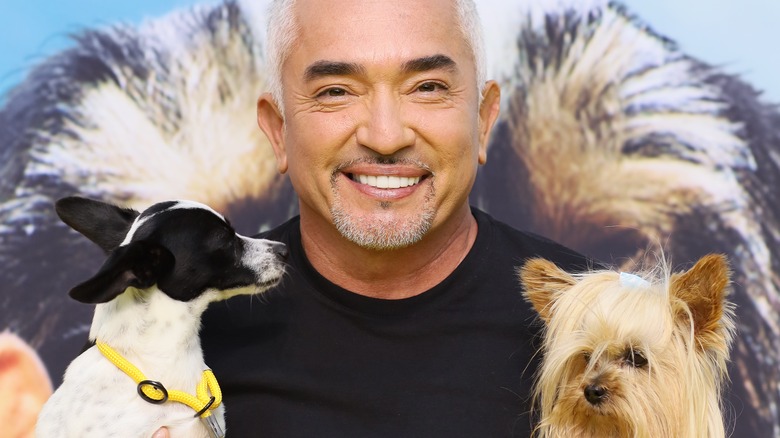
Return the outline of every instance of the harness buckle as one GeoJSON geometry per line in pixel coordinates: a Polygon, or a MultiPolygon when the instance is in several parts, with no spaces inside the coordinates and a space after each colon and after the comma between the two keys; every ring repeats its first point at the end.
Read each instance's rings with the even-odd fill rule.
{"type": "Polygon", "coordinates": [[[168,400],[169,396],[167,389],[165,388],[163,384],[157,381],[149,380],[144,380],[139,382],[137,386],[137,391],[140,397],[146,401],[153,404],[160,404],[164,403],[168,400]],[[157,392],[161,394],[161,398],[157,399],[153,398],[147,394],[144,390],[145,387],[151,387],[152,390],[157,392]]]}

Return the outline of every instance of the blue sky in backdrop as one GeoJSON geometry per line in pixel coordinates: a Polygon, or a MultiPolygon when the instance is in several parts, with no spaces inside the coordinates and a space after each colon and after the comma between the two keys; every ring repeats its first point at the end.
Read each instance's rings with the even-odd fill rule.
{"type": "MultiPolygon", "coordinates": [[[[727,72],[739,74],[757,88],[765,91],[765,100],[780,103],[780,40],[777,27],[780,22],[780,0],[623,0],[624,5],[659,32],[677,41],[684,51],[709,63],[721,66],[727,72]]],[[[8,89],[22,80],[28,68],[48,55],[69,45],[68,35],[85,27],[102,26],[116,22],[139,23],[145,18],[160,16],[171,10],[197,3],[215,3],[215,1],[177,0],[145,0],[123,1],[89,0],[0,0],[0,103],[8,89]]],[[[483,18],[489,22],[493,13],[499,20],[509,2],[505,0],[476,0],[481,4],[483,18]]]]}

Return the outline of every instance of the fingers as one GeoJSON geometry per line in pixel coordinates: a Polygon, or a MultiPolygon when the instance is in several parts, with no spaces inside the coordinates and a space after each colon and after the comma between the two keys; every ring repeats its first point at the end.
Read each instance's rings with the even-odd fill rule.
{"type": "Polygon", "coordinates": [[[170,438],[170,435],[167,429],[167,428],[164,427],[159,429],[153,434],[152,438],[170,438]]]}

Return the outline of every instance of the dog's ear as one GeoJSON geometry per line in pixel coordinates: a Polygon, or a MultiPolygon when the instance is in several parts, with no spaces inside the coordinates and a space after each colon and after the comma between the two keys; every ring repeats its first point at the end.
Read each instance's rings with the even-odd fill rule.
{"type": "Polygon", "coordinates": [[[174,257],[169,250],[157,244],[141,240],[120,247],[113,251],[95,276],[71,289],[69,295],[76,300],[85,303],[95,304],[108,302],[124,292],[129,287],[135,287],[141,289],[147,288],[157,283],[160,278],[171,270],[174,264],[174,257]]]}
{"type": "Polygon", "coordinates": [[[694,335],[698,345],[705,350],[712,348],[724,348],[723,329],[723,319],[726,303],[725,299],[727,294],[730,281],[730,270],[726,257],[722,255],[711,254],[703,257],[687,272],[675,274],[671,277],[670,294],[686,303],[693,321],[694,335]]]}
{"type": "Polygon", "coordinates": [[[523,287],[523,293],[527,301],[530,302],[545,323],[549,322],[551,311],[551,306],[557,294],[563,291],[570,289],[577,281],[572,276],[556,266],[555,264],[545,259],[539,258],[534,258],[529,260],[522,266],[518,270],[518,276],[523,287]]]}
{"type": "Polygon", "coordinates": [[[100,201],[75,196],[60,199],[55,204],[55,210],[62,221],[108,252],[118,247],[124,239],[139,212],[132,209],[123,208],[100,201]]]}

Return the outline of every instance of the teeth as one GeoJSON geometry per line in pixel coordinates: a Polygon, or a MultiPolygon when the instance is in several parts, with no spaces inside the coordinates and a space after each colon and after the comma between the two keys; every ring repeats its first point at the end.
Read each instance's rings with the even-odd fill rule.
{"type": "Polygon", "coordinates": [[[385,189],[390,188],[390,189],[407,187],[419,183],[421,177],[409,177],[387,176],[383,175],[379,176],[367,175],[354,175],[353,178],[362,184],[385,189]]]}

